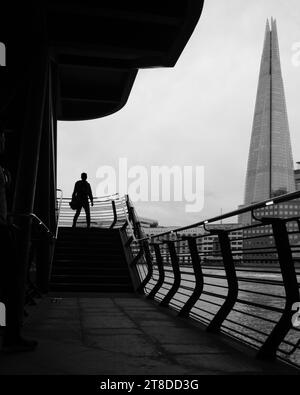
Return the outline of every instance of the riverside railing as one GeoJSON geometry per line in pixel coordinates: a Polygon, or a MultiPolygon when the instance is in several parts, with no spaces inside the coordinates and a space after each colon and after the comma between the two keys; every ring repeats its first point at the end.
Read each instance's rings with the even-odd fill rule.
{"type": "Polygon", "coordinates": [[[151,229],[148,229],[149,234],[144,237],[132,205],[128,199],[130,218],[139,234],[132,243],[132,250],[136,257],[136,265],[141,283],[139,291],[145,294],[147,298],[155,300],[162,306],[176,310],[180,316],[188,317],[203,323],[208,331],[225,333],[235,339],[258,349],[257,357],[263,359],[273,359],[277,357],[300,368],[300,299],[299,294],[300,270],[300,192],[295,192],[254,204],[226,214],[183,227],[151,235],[151,229]]]}

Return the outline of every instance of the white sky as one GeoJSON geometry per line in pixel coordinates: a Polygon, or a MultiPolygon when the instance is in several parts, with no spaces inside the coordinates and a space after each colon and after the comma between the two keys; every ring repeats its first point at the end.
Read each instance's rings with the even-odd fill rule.
{"type": "Polygon", "coordinates": [[[246,169],[260,63],[266,19],[273,16],[277,21],[281,61],[294,158],[300,161],[300,67],[292,64],[292,45],[300,41],[300,0],[207,0],[198,24],[190,40],[174,68],[140,70],[126,106],[120,111],[108,117],[85,122],[60,122],[58,132],[58,187],[63,188],[65,197],[71,195],[74,183],[83,171],[88,173],[90,182],[95,194],[98,183],[96,172],[100,166],[111,165],[117,169],[120,156],[128,158],[128,166],[142,165],[149,169],[153,165],[205,166],[205,198],[203,210],[197,213],[185,213],[185,202],[135,203],[139,215],[159,220],[161,225],[181,225],[218,215],[221,209],[225,212],[235,209],[243,200],[246,169]]]}

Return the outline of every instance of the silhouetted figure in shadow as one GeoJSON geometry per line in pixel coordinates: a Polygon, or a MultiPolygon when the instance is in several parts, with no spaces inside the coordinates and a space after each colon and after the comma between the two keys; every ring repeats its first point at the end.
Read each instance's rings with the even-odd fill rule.
{"type": "Polygon", "coordinates": [[[76,201],[77,207],[77,208],[73,221],[73,228],[77,227],[76,226],[76,223],[79,216],[82,208],[84,208],[86,215],[87,228],[91,227],[90,226],[90,213],[89,198],[91,202],[92,207],[93,205],[93,197],[91,187],[89,183],[87,181],[87,174],[82,172],[81,176],[81,180],[77,181],[75,184],[74,191],[72,195],[72,200],[76,201]]]}
{"type": "MultiPolygon", "coordinates": [[[[6,352],[10,352],[31,351],[35,349],[37,345],[36,341],[24,339],[21,335],[21,329],[23,321],[22,290],[21,280],[18,275],[18,263],[16,247],[16,234],[17,228],[9,221],[7,213],[7,190],[10,180],[9,172],[3,167],[0,160],[0,242],[1,246],[0,253],[0,302],[5,305],[6,313],[6,324],[4,331],[2,349],[6,352]]],[[[0,129],[0,158],[4,154],[5,144],[5,130],[0,129]]]]}

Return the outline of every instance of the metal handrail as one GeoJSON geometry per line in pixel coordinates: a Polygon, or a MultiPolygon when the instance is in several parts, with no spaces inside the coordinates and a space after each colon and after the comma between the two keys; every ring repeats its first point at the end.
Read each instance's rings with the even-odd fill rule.
{"type": "MultiPolygon", "coordinates": [[[[114,199],[114,196],[118,196],[119,194],[120,193],[116,193],[114,194],[106,195],[98,197],[94,197],[93,200],[94,202],[98,202],[103,200],[103,202],[108,201],[110,201],[114,199]]],[[[70,201],[71,199],[71,197],[63,197],[62,201],[70,201]]],[[[57,189],[57,191],[60,191],[60,189],[57,189]]]]}
{"type": "MultiPolygon", "coordinates": [[[[115,227],[114,226],[118,219],[115,203],[116,201],[120,202],[122,210],[124,214],[126,221],[127,224],[131,231],[133,239],[135,239],[135,236],[130,222],[125,208],[123,199],[127,197],[126,196],[122,197],[120,197],[119,193],[115,193],[115,194],[106,196],[107,200],[107,201],[111,201],[113,209],[114,217],[113,223],[112,223],[111,227],[115,227]]],[[[100,199],[104,197],[100,197],[99,199],[100,199]]]]}
{"type": "Polygon", "coordinates": [[[300,224],[300,215],[287,217],[280,213],[280,217],[262,212],[261,218],[257,217],[255,223],[236,225],[229,229],[216,223],[200,235],[187,236],[179,232],[214,222],[248,212],[261,209],[265,207],[300,198],[300,191],[297,191],[243,207],[235,211],[187,226],[145,237],[135,240],[149,246],[152,250],[146,262],[138,261],[137,268],[140,278],[140,288],[147,297],[162,303],[174,288],[176,292],[171,298],[167,298],[167,305],[177,311],[179,315],[192,318],[207,324],[207,330],[220,331],[251,346],[259,349],[257,356],[264,359],[271,359],[277,357],[300,368],[300,341],[297,341],[300,329],[291,326],[292,304],[300,300],[299,270],[294,267],[295,260],[300,261],[299,244],[288,239],[290,235],[299,234],[300,228],[295,230],[295,223],[300,224]],[[234,231],[242,231],[241,235],[237,239],[242,243],[266,237],[272,237],[276,243],[271,246],[260,247],[260,243],[243,245],[236,251],[231,243],[235,241],[234,231]],[[264,266],[259,268],[252,266],[255,255],[265,253],[267,261],[271,262],[272,267],[264,266]],[[218,239],[218,245],[212,246],[212,250],[202,249],[207,243],[202,239],[212,234],[218,239]],[[248,262],[252,269],[237,266],[241,259],[248,262]],[[203,259],[216,258],[216,264],[211,264],[203,259]],[[252,273],[262,273],[258,278],[252,276],[252,273]],[[245,232],[254,228],[254,235],[245,232]],[[274,279],[270,275],[274,274],[279,277],[274,279]],[[180,276],[177,263],[179,258],[180,276]],[[176,237],[163,237],[170,235],[176,235],[176,237]],[[296,351],[297,355],[290,357],[296,351]],[[200,251],[197,246],[202,246],[200,251]],[[293,227],[288,226],[293,223],[293,227]]]}
{"type": "Polygon", "coordinates": [[[48,227],[36,214],[32,213],[25,214],[13,213],[9,213],[8,216],[15,217],[30,217],[38,222],[38,225],[45,229],[48,234],[54,239],[55,237],[54,235],[48,227]]]}
{"type": "MultiPolygon", "coordinates": [[[[127,206],[125,204],[122,198],[121,200],[121,205],[124,215],[126,219],[126,222],[130,230],[131,235],[134,241],[137,241],[133,227],[131,222],[128,216],[127,206]]],[[[128,195],[125,195],[124,198],[127,199],[128,199],[128,195]]]]}
{"type": "MultiPolygon", "coordinates": [[[[118,197],[117,193],[105,196],[99,197],[95,197],[93,207],[91,210],[91,214],[94,215],[96,220],[104,221],[108,227],[114,227],[118,220],[119,212],[120,210],[118,197]],[[112,208],[112,213],[109,212],[112,208]],[[114,202],[116,202],[115,207],[114,206],[114,202]]],[[[72,221],[72,215],[73,217],[72,211],[67,203],[72,198],[68,197],[69,198],[63,198],[62,201],[61,213],[60,217],[59,226],[64,226],[61,224],[65,223],[67,227],[72,221]]]]}
{"type": "Polygon", "coordinates": [[[60,189],[56,189],[57,192],[60,192],[60,195],[58,207],[58,211],[56,221],[55,240],[56,238],[57,240],[58,233],[58,229],[59,221],[61,210],[63,198],[63,191],[60,189]]]}
{"type": "Polygon", "coordinates": [[[52,233],[48,227],[38,216],[33,213],[31,213],[27,215],[34,219],[38,221],[39,223],[38,225],[44,228],[48,234],[50,234],[52,238],[55,238],[54,234],[52,233]]]}
{"type": "Polygon", "coordinates": [[[152,235],[138,240],[139,241],[144,241],[165,236],[169,234],[175,234],[181,231],[187,230],[193,228],[204,226],[209,223],[211,223],[219,221],[245,213],[251,211],[271,205],[277,204],[298,198],[300,198],[300,191],[294,192],[278,196],[271,199],[270,198],[258,203],[255,203],[236,210],[232,211],[228,213],[207,219],[185,226],[176,228],[170,231],[163,232],[156,235],[152,235]]]}

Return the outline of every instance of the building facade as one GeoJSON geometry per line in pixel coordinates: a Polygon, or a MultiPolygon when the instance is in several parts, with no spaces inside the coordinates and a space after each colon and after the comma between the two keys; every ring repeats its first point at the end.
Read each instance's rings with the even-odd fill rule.
{"type": "MultiPolygon", "coordinates": [[[[300,168],[295,170],[294,169],[295,182],[296,190],[299,191],[300,189],[300,168]]],[[[300,163],[298,162],[297,161],[298,165],[298,167],[300,163]]]]}
{"type": "MultiPolygon", "coordinates": [[[[197,244],[199,255],[203,263],[208,264],[216,264],[221,263],[222,257],[221,259],[220,246],[218,240],[218,235],[210,234],[209,231],[215,229],[220,229],[228,231],[231,243],[231,247],[234,259],[238,262],[240,262],[242,258],[243,234],[242,230],[237,229],[238,225],[237,223],[230,223],[226,224],[206,224],[207,231],[201,227],[193,228],[184,230],[177,233],[170,233],[162,237],[165,240],[174,240],[178,237],[197,237],[197,244]]],[[[189,248],[187,241],[176,242],[176,250],[181,264],[191,264],[191,260],[189,248]]],[[[162,233],[173,231],[178,227],[174,226],[170,227],[159,227],[153,228],[145,227],[143,230],[146,236],[156,236],[162,233]]],[[[170,259],[166,256],[166,262],[169,263],[170,259]]]]}
{"type": "MultiPolygon", "coordinates": [[[[252,130],[247,169],[245,189],[244,206],[269,199],[273,197],[296,191],[296,187],[300,189],[300,171],[294,171],[290,136],[285,97],[280,61],[276,21],[271,17],[271,24],[267,21],[261,62],[252,130]]],[[[244,229],[243,260],[249,263],[273,263],[277,262],[271,226],[244,229]]],[[[300,214],[300,203],[297,199],[289,202],[268,206],[255,211],[255,217],[275,217],[288,218],[295,217],[300,214]]],[[[290,241],[294,244],[299,244],[299,229],[297,221],[287,222],[288,231],[291,232],[290,241]]],[[[239,216],[239,224],[254,224],[258,222],[247,213],[239,216]]]]}
{"type": "Polygon", "coordinates": [[[295,191],[295,184],[291,144],[285,97],[280,60],[276,21],[271,18],[271,27],[267,21],[261,62],[251,138],[246,179],[244,204],[249,204],[265,200],[271,197],[295,191]]]}

